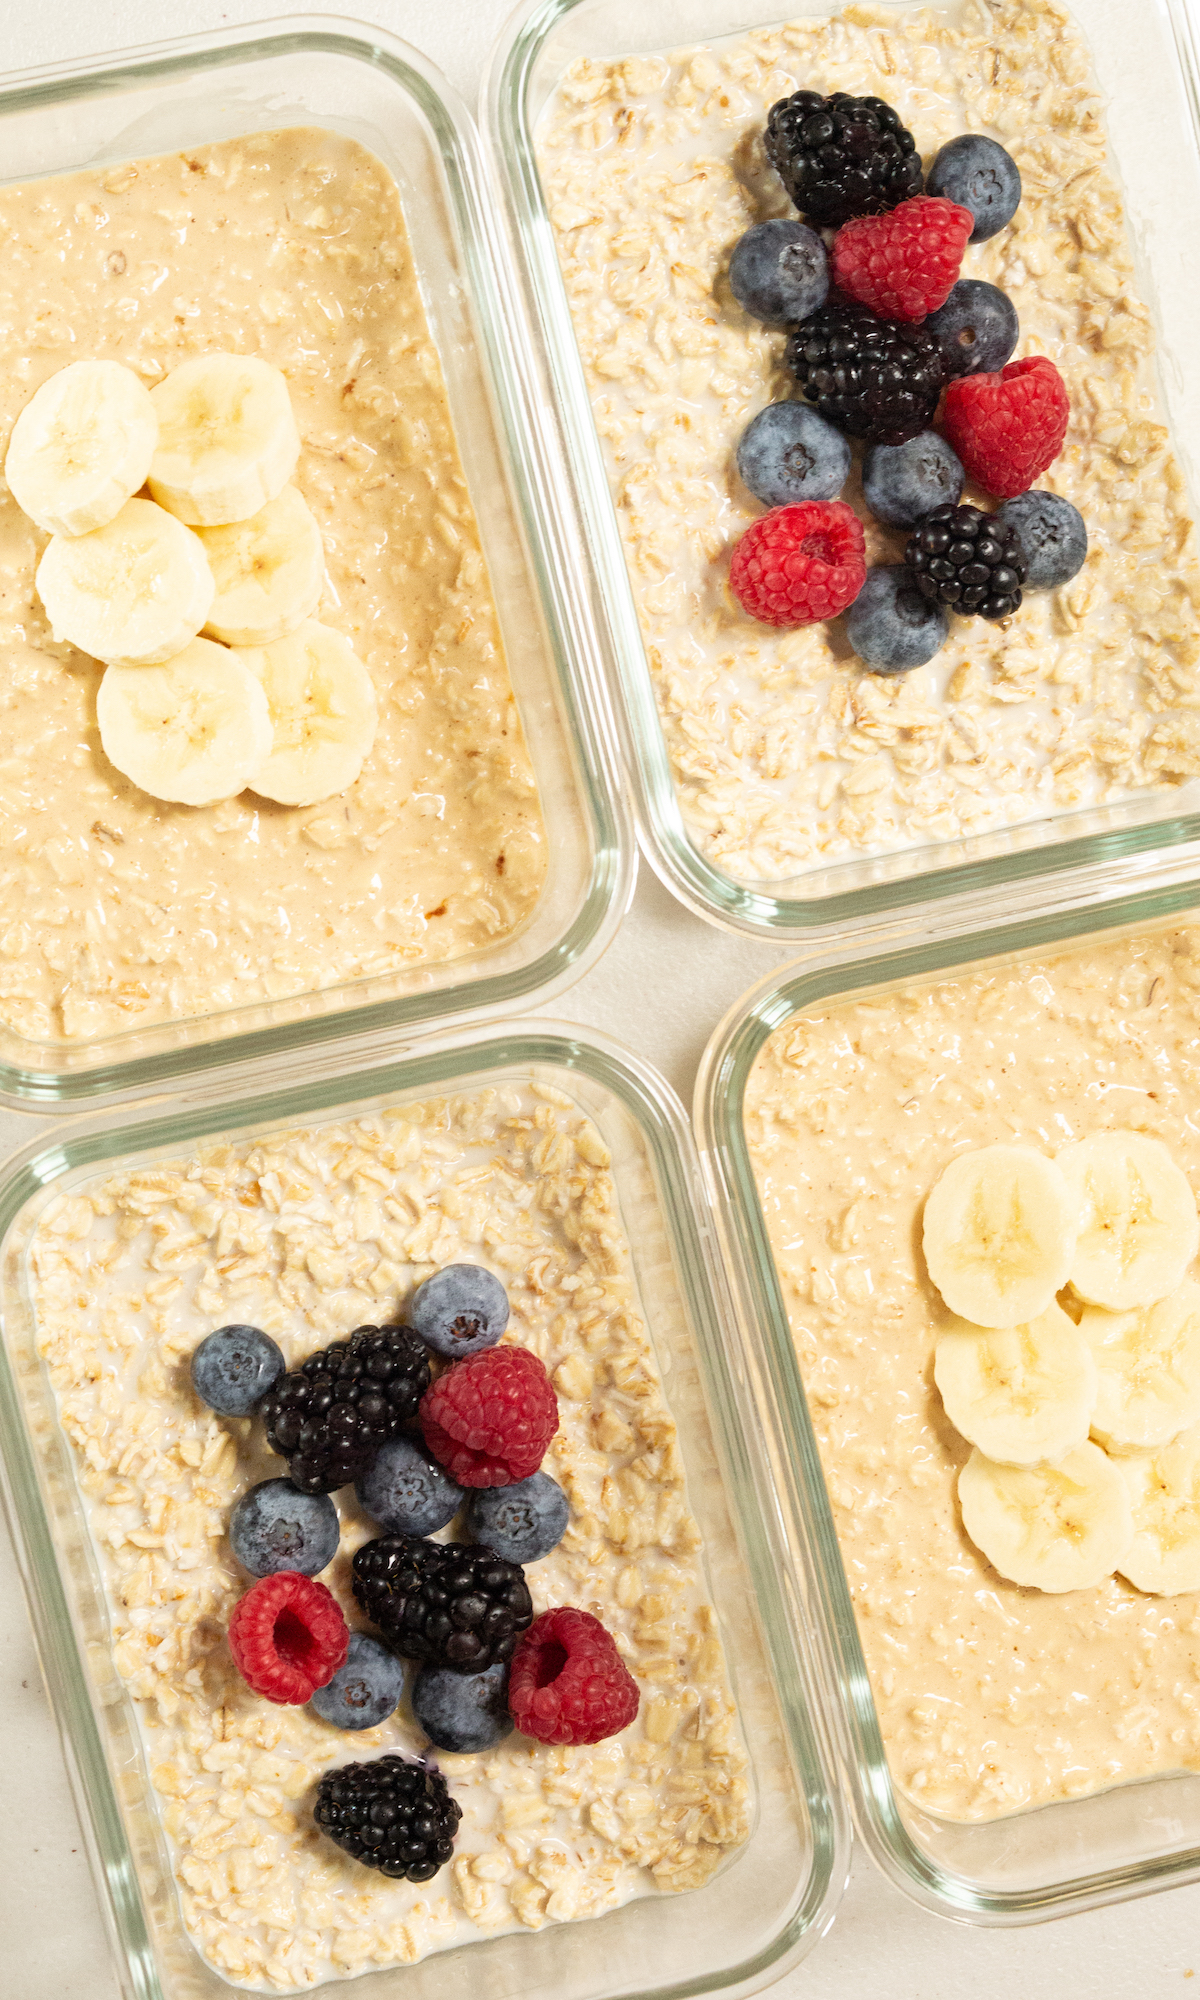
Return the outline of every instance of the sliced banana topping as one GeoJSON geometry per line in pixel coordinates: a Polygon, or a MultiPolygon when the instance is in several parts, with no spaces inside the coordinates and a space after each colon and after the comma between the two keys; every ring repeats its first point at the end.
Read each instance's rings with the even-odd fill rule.
{"type": "Polygon", "coordinates": [[[272,733],[265,692],[238,654],[199,637],[163,667],[109,668],[103,676],[96,701],[102,746],[109,759],[131,782],[158,799],[195,806],[207,805],[239,794],[270,752],[272,733]]]}
{"type": "Polygon", "coordinates": [[[993,1461],[1027,1468],[1060,1459],[1086,1442],[1097,1391],[1097,1371],[1087,1342],[1077,1326],[1056,1303],[1043,1314],[1025,1325],[1002,1329],[985,1329],[960,1322],[937,1341],[934,1376],[948,1417],[963,1436],[993,1461]]]}
{"type": "Polygon", "coordinates": [[[44,382],[16,417],[4,466],[8,486],[21,509],[47,533],[76,536],[107,525],[145,482],[158,439],[158,420],[149,391],[132,371],[111,359],[71,363],[44,382]]]}
{"type": "Polygon", "coordinates": [[[1075,1251],[1076,1202],[1056,1164],[1031,1148],[998,1144],[953,1159],[926,1200],[922,1238],[929,1275],[948,1306],[958,1317],[981,1327],[1001,1328],[1023,1325],[1045,1313],[1067,1281],[1075,1251]]]}
{"type": "Polygon", "coordinates": [[[274,734],[273,749],[250,779],[251,788],[262,796],[287,805],[309,805],[342,792],[355,781],[373,744],[377,721],[374,688],[368,671],[342,634],[310,620],[292,634],[265,647],[237,653],[264,687],[274,734]]]}
{"type": "Polygon", "coordinates": [[[1133,1538],[1119,1566],[1120,1573],[1139,1589],[1152,1594],[1169,1595],[1200,1590],[1200,1425],[1196,1425],[1153,1454],[1134,1454],[1115,1461],[1130,1494],[1133,1516],[1133,1538]]]}
{"type": "Polygon", "coordinates": [[[49,618],[56,641],[69,643],[105,663],[130,667],[163,663],[187,647],[205,622],[214,594],[214,582],[200,539],[175,518],[148,500],[133,498],[104,526],[79,537],[53,536],[43,555],[36,574],[36,587],[49,618]]]}
{"type": "Polygon", "coordinates": [[[290,484],[247,522],[198,529],[217,588],[205,629],[207,635],[231,646],[250,647],[268,644],[295,630],[317,608],[324,584],[324,554],[318,525],[300,493],[290,484]]]}
{"type": "Polygon", "coordinates": [[[1078,1204],[1079,1230],[1070,1279],[1081,1298],[1119,1313],[1164,1298],[1180,1284],[1200,1245],[1200,1221],[1190,1184],[1164,1144],[1151,1136],[1130,1132],[1098,1133],[1057,1153],[1056,1160],[1078,1204]]]}
{"type": "Polygon", "coordinates": [[[1090,1428],[1097,1442],[1114,1451],[1155,1449],[1200,1420],[1200,1285],[1188,1280],[1165,1300],[1121,1315],[1090,1307],[1083,1312],[1079,1330],[1089,1344],[1098,1370],[1098,1391],[1090,1428]]]}
{"type": "Polygon", "coordinates": [[[1115,1464],[1095,1445],[1087,1441],[1055,1465],[1028,1469],[996,1464],[976,1449],[959,1474],[958,1491],[964,1527],[972,1542],[1002,1576],[1019,1585],[1056,1593],[1092,1588],[1123,1565],[1133,1536],[1133,1515],[1128,1489],[1115,1464]]]}
{"type": "Polygon", "coordinates": [[[159,425],[159,441],[150,467],[149,490],[159,504],[190,525],[217,525],[248,520],[281,492],[295,469],[301,445],[285,376],[260,358],[211,353],[184,362],[151,392],[159,425]]]}

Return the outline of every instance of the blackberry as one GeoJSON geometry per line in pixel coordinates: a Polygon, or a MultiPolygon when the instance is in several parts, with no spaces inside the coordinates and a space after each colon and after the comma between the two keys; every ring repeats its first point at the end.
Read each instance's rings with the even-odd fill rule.
{"type": "Polygon", "coordinates": [[[1026,572],[1016,534],[1007,523],[972,506],[939,507],[925,517],[909,541],[904,558],[923,597],[960,613],[998,620],[1011,616],[1021,605],[1026,572]]]}
{"type": "Polygon", "coordinates": [[[930,427],[946,379],[944,362],[936,337],[923,326],[880,320],[860,306],[825,307],[796,329],[787,343],[786,361],[807,399],[823,417],[848,434],[874,443],[900,444],[930,427]]]}
{"type": "Polygon", "coordinates": [[[876,97],[857,98],[838,91],[827,98],[815,92],[802,90],[776,103],[769,112],[765,138],[766,152],[797,209],[822,226],[837,227],[853,217],[882,214],[921,192],[923,179],[921,162],[912,136],[890,105],[876,97]]]}
{"type": "Polygon", "coordinates": [[[532,1602],[522,1569],[482,1548],[434,1543],[403,1534],[380,1538],[362,1546],[353,1557],[353,1592],[360,1606],[397,1653],[406,1658],[464,1673],[478,1674],[511,1658],[520,1635],[532,1623],[532,1602]]]}
{"type": "Polygon", "coordinates": [[[409,1328],[363,1326],[347,1338],[311,1355],[298,1370],[288,1373],[259,1405],[271,1449],[288,1459],[290,1479],[304,1493],[330,1492],[364,1475],[381,1444],[416,1419],[420,1401],[432,1378],[428,1354],[420,1339],[409,1328]]]}
{"type": "Polygon", "coordinates": [[[371,1762],[347,1764],[329,1771],[319,1782],[313,1816],[318,1827],[349,1855],[389,1877],[421,1882],[430,1880],[451,1857],[462,1811],[440,1774],[392,1754],[371,1762]]]}

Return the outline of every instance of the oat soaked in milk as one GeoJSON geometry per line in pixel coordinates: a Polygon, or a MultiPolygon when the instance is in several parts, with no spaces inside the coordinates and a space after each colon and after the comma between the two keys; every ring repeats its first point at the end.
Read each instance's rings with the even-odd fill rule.
{"type": "MultiPolygon", "coordinates": [[[[778,880],[816,866],[979,834],[1181,783],[1200,772],[1200,573],[1183,485],[1155,396],[1151,320],[1138,292],[1086,45],[1057,0],[973,0],[955,15],[861,5],[664,56],[574,63],[547,107],[537,135],[540,165],[682,811],[700,850],[736,878],[778,880]],[[883,96],[912,131],[926,167],[943,144],[970,129],[995,136],[1018,160],[1025,194],[1011,226],[967,251],[962,275],[998,285],[1016,304],[1022,330],[1017,355],[1048,354],[1065,378],[1073,413],[1064,453],[1038,482],[1081,509],[1092,545],[1085,569],[1064,589],[1032,594],[1004,626],[957,618],[948,643],[929,665],[892,678],[861,671],[838,623],[780,632],[747,619],[727,593],[728,554],[759,510],[737,476],[734,451],[748,423],[767,403],[799,394],[783,363],[784,339],[744,315],[727,288],[728,255],[749,225],[792,210],[760,139],[769,107],[798,88],[883,96]]],[[[869,517],[856,468],[842,496],[865,521],[869,563],[899,563],[906,540],[869,517]]]]}

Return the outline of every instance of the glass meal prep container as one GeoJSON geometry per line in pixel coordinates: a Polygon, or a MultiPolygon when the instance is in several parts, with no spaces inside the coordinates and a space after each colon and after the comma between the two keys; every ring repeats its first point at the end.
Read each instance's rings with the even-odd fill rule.
{"type": "Polygon", "coordinates": [[[561,990],[604,949],[631,894],[635,856],[587,606],[545,497],[549,441],[538,435],[525,410],[532,339],[506,275],[473,122],[432,64],[387,32],[314,16],[297,25],[239,28],[9,77],[0,89],[0,181],[13,185],[297,125],[318,127],[361,143],[378,158],[400,191],[418,285],[440,366],[546,824],[547,879],[530,915],[511,932],[445,962],[411,963],[337,986],[88,1040],[40,1041],[12,1030],[0,1031],[0,1097],[35,1104],[137,1091],[211,1063],[382,1028],[410,1035],[449,1020],[493,1016],[561,990]]]}
{"type": "MultiPolygon", "coordinates": [[[[861,1839],[883,1871],[915,1900],[939,1914],[992,1927],[1030,1923],[1200,1879],[1200,1778],[1193,1769],[1111,1783],[1109,1788],[972,1821],[919,1808],[892,1776],[826,1480],[844,1483],[841,1462],[825,1471],[808,1394],[825,1383],[805,1383],[756,1177],[743,1109],[755,1063],[774,1031],[808,1013],[831,1014],[844,1002],[913,994],[962,976],[1194,925],[1200,920],[1200,849],[1195,846],[1137,869],[1084,868],[1057,900],[1036,884],[1007,899],[1001,923],[982,897],[946,935],[896,949],[809,953],[765,979],[733,1008],[709,1042],[697,1081],[695,1115],[702,1161],[731,1283],[749,1385],[767,1435],[797,1574],[810,1582],[819,1643],[828,1666],[839,1754],[861,1839]]],[[[887,1410],[916,1412],[922,1441],[930,1436],[915,1384],[874,1349],[873,1295],[848,1308],[847,1339],[877,1370],[887,1410]]],[[[964,1102],[985,1102],[993,1085],[974,1072],[957,1088],[949,1021],[935,1066],[947,1075],[912,1088],[936,1115],[942,1084],[954,1092],[943,1114],[961,1140],[964,1102]]],[[[822,1070],[810,1086],[827,1108],[812,1129],[828,1131],[836,1158],[852,1173],[858,1099],[839,1113],[838,1091],[825,1098],[822,1070]]],[[[797,1133],[796,1152],[772,1181],[773,1206],[783,1185],[809,1188],[818,1202],[828,1168],[803,1150],[816,1142],[797,1133]]],[[[1036,1077],[1018,1075],[1019,1096],[998,1100],[1000,1118],[1011,1103],[1029,1123],[1031,1103],[1041,1103],[1036,1077]]],[[[887,1463],[863,1481],[861,1505],[871,1506],[872,1481],[880,1503],[898,1488],[887,1463]]],[[[1033,1590],[1009,1595],[1062,1608],[1064,1644],[1069,1649],[1073,1598],[1045,1597],[1033,1590]]],[[[938,1611],[946,1647],[973,1614],[967,1597],[957,1613],[938,1611]]],[[[1172,1599],[1130,1593],[1135,1608],[1160,1607],[1163,1627],[1172,1626],[1172,1599]]],[[[887,1531],[898,1561],[920,1525],[916,1519],[887,1531]]],[[[1019,1047],[1005,1016],[990,1034],[999,1050],[1019,1047]]],[[[1027,1714],[1003,1734],[1034,1743],[1035,1719],[1027,1714]]],[[[1070,994],[1056,1019],[1093,1020],[1070,994]]],[[[907,1213],[908,1190],[885,1178],[880,1187],[907,1213]]],[[[854,1030],[833,1025],[831,1045],[848,1053],[854,1030]]],[[[1048,1661],[1031,1653],[1027,1665],[1041,1688],[1048,1661]]],[[[889,1605],[871,1602],[875,1632],[891,1616],[889,1605]]],[[[1186,1106],[1187,1078],[1176,1074],[1174,1103],[1186,1106]]],[[[994,1659],[984,1635],[978,1671],[986,1675],[994,1659]]],[[[1128,1709],[1118,1706],[1111,1734],[1119,1743],[1128,1709]]],[[[1073,1094],[1057,1097],[1068,1117],[1081,1114],[1073,1094]]],[[[899,1472],[900,1488],[916,1459],[909,1457],[899,1472]]],[[[882,1105],[894,1078],[873,1093],[882,1105]]],[[[913,1190],[917,1212],[928,1186],[913,1190]]],[[[820,1369],[823,1336],[813,1335],[820,1369]]],[[[847,1248],[834,1228],[828,1242],[847,1248]]],[[[920,1627],[920,1599],[910,1607],[920,1627]]],[[[875,1072],[865,1057],[864,1082],[875,1072]]]]}
{"type": "MultiPolygon", "coordinates": [[[[800,0],[792,9],[729,0],[525,0],[495,48],[482,100],[485,129],[517,254],[521,286],[543,339],[544,428],[564,443],[574,478],[573,510],[607,617],[603,636],[619,703],[643,847],[660,877],[691,910],[726,928],[778,940],[872,932],[898,909],[1007,882],[1032,870],[1062,870],[1186,839],[1196,831],[1197,783],[1101,805],[1065,807],[1005,829],[944,837],[933,831],[917,846],[800,864],[791,879],[740,879],[707,856],[685,821],[663,731],[601,442],[583,369],[537,154],[539,122],[569,65],[726,44],[731,38],[796,20],[853,13],[879,27],[910,10],[906,0],[856,10],[849,0],[800,0]]],[[[1104,102],[1111,168],[1121,177],[1139,288],[1157,336],[1158,392],[1195,505],[1195,441],[1200,432],[1200,387],[1188,362],[1200,291],[1178,248],[1200,213],[1196,54],[1186,0],[1070,0],[1069,10],[1086,39],[1104,102]]],[[[722,737],[760,727],[765,732],[761,786],[789,771],[783,696],[764,715],[728,690],[718,697],[728,715],[722,737]]],[[[672,480],[670,455],[642,466],[639,430],[626,435],[606,407],[606,427],[619,441],[623,477],[646,474],[629,505],[642,512],[647,566],[654,560],[649,495],[672,480]]],[[[705,689],[732,663],[732,630],[723,626],[705,667],[705,689]]],[[[975,0],[938,0],[921,12],[938,20],[981,19],[975,0]]],[[[693,771],[693,726],[684,702],[674,720],[682,761],[693,771]]],[[[673,265],[679,299],[707,296],[705,276],[673,265]]],[[[637,269],[630,212],[630,245],[612,237],[612,257],[633,259],[619,274],[637,269]]],[[[697,769],[705,770],[705,723],[694,717],[697,769]]],[[[687,143],[702,179],[707,138],[687,143]]],[[[579,145],[609,146],[612,134],[599,130],[579,145]]],[[[574,271],[581,300],[602,296],[574,271]]],[[[672,488],[672,506],[684,505],[685,473],[672,488]]],[[[696,81],[698,98],[715,85],[707,74],[696,81]]],[[[852,85],[888,94],[883,74],[877,83],[852,85]]],[[[640,295],[633,309],[645,318],[648,301],[640,295]]],[[[564,231],[584,220],[571,209],[564,231]]],[[[658,423],[651,403],[645,430],[658,423]]],[[[722,159],[720,135],[709,149],[722,159]]]]}
{"type": "Polygon", "coordinates": [[[603,1917],[484,1939],[403,1967],[358,1974],[355,1995],[491,1992],[583,2000],[612,1995],[754,1994],[795,1965],[829,1925],[845,1879],[849,1842],[840,1792],[830,1783],[805,1626],[790,1586],[768,1464],[740,1370],[726,1340],[726,1293],[700,1189],[698,1164],[682,1107],[652,1069],[611,1044],[544,1024],[484,1030],[470,1043],[437,1037],[403,1060],[357,1074],[345,1052],[330,1062],[294,1055],[280,1073],[240,1072],[236,1097],[182,1091],[168,1110],[146,1106],[108,1124],[83,1119],[43,1134],[6,1167],[0,1201],[4,1343],[0,1350],[0,1461],[18,1560],[123,1989],[141,2000],[209,2000],[236,1991],[197,1953],[184,1927],[133,1700],[114,1666],[109,1609],[74,1459],[39,1350],[28,1262],[31,1238],[48,1206],[115,1171],[182,1160],[206,1146],[384,1115],[405,1104],[496,1090],[552,1091],[590,1118],[608,1150],[637,1293],[682,1450],[689,1503],[703,1536],[705,1581],[714,1604],[749,1762],[750,1834],[702,1887],[639,1899],[603,1917]]]}

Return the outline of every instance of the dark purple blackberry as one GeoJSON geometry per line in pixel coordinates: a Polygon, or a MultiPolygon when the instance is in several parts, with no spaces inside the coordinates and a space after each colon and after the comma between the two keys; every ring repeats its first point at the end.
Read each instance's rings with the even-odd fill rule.
{"type": "Polygon", "coordinates": [[[510,1661],[520,1635],[532,1622],[532,1602],[521,1566],[501,1559],[486,1548],[435,1543],[401,1534],[377,1539],[362,1546],[353,1557],[353,1592],[361,1608],[400,1656],[460,1672],[479,1674],[494,1664],[510,1661]]]}
{"type": "Polygon", "coordinates": [[[1014,530],[998,518],[969,505],[939,507],[924,518],[908,542],[904,559],[922,596],[957,613],[999,620],[1012,615],[1021,606],[1026,570],[1014,530]]]}
{"type": "Polygon", "coordinates": [[[923,181],[921,162],[912,135],[889,104],[877,97],[855,98],[839,91],[826,98],[815,92],[802,90],[776,103],[769,112],[765,138],[766,151],[797,210],[822,226],[837,227],[853,217],[882,214],[921,192],[923,181]]]}
{"type": "Polygon", "coordinates": [[[427,1349],[410,1328],[363,1326],[348,1337],[310,1356],[299,1369],[288,1373],[259,1405],[271,1449],[288,1459],[290,1479],[304,1494],[331,1492],[364,1475],[381,1444],[416,1419],[420,1400],[432,1380],[427,1349]]]}
{"type": "Polygon", "coordinates": [[[880,444],[899,445],[930,427],[946,378],[944,361],[935,336],[922,326],[881,320],[859,306],[824,307],[795,330],[787,344],[786,361],[807,399],[823,417],[851,436],[880,444]]]}
{"type": "Polygon", "coordinates": [[[349,1855],[387,1876],[421,1882],[430,1880],[450,1858],[462,1813],[442,1776],[420,1765],[391,1754],[374,1761],[348,1764],[329,1771],[319,1782],[313,1816],[318,1827],[349,1855]]]}

